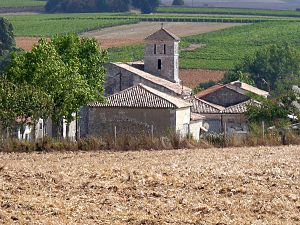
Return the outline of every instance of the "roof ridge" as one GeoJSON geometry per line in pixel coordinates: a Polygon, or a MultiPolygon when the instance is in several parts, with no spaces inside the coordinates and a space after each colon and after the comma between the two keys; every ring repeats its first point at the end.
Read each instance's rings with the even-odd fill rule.
{"type": "MultiPolygon", "coordinates": [[[[161,96],[156,93],[155,93],[151,90],[159,91],[157,90],[152,88],[145,85],[141,83],[140,82],[140,86],[146,90],[147,91],[149,91],[156,96],[163,99],[171,104],[175,107],[178,108],[175,104],[168,99],[167,99],[163,96],[161,96]]],[[[169,95],[169,97],[176,99],[175,98],[178,100],[182,100],[179,98],[177,98],[173,96],[169,95]]],[[[168,95],[168,94],[162,92],[161,91],[162,95],[168,95]]]]}
{"type": "MultiPolygon", "coordinates": [[[[130,72],[151,82],[152,83],[159,85],[177,94],[182,94],[182,87],[179,83],[175,83],[170,81],[154,75],[145,71],[139,69],[132,66],[127,63],[113,62],[111,62],[111,64],[130,72]]],[[[184,86],[184,91],[190,93],[191,91],[191,89],[186,86],[184,86]]]]}
{"type": "Polygon", "coordinates": [[[171,37],[175,39],[179,39],[179,37],[178,37],[174,34],[171,32],[167,30],[163,27],[160,29],[163,30],[171,37]]]}
{"type": "Polygon", "coordinates": [[[146,40],[150,38],[150,37],[155,35],[162,31],[168,35],[170,37],[175,40],[179,41],[180,39],[180,38],[171,32],[162,27],[163,28],[161,28],[158,30],[149,35],[144,39],[146,40]]]}
{"type": "Polygon", "coordinates": [[[179,98],[165,93],[150,87],[141,83],[139,83],[120,92],[114,94],[107,97],[107,101],[104,103],[95,102],[88,104],[88,106],[95,107],[125,107],[156,108],[179,108],[190,107],[191,105],[190,103],[179,98]]]}
{"type": "Polygon", "coordinates": [[[200,101],[201,101],[206,104],[212,107],[217,110],[220,110],[221,111],[225,109],[225,107],[217,105],[218,104],[211,103],[200,98],[196,96],[194,96],[194,98],[200,101]]]}

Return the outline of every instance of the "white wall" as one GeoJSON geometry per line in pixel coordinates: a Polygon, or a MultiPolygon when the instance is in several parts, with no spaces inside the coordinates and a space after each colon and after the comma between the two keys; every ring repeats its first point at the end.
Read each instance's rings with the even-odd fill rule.
{"type": "Polygon", "coordinates": [[[200,138],[200,126],[201,128],[203,124],[203,120],[198,120],[196,121],[191,121],[189,130],[190,134],[191,136],[192,134],[193,139],[198,141],[200,138]]]}
{"type": "Polygon", "coordinates": [[[188,134],[189,130],[190,118],[191,114],[190,107],[185,107],[187,108],[181,108],[176,110],[176,132],[180,134],[182,137],[188,134]]]}

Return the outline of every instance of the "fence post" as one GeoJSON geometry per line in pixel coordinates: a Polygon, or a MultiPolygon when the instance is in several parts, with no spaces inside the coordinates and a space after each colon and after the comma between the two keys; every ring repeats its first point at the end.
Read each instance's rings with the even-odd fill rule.
{"type": "Polygon", "coordinates": [[[117,133],[116,126],[114,126],[114,142],[115,148],[117,145],[117,133]]]}
{"type": "Polygon", "coordinates": [[[226,144],[227,140],[227,124],[228,123],[224,122],[224,144],[226,148],[227,144],[227,142],[226,144]]]}
{"type": "Polygon", "coordinates": [[[262,122],[262,131],[263,141],[265,138],[265,125],[263,120],[262,122]]]}
{"type": "Polygon", "coordinates": [[[154,135],[154,127],[155,126],[151,125],[151,139],[153,143],[154,135]]]}

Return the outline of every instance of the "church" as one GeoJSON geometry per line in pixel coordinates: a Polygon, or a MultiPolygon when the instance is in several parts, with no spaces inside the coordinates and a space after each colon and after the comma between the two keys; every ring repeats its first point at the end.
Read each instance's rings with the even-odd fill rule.
{"type": "Polygon", "coordinates": [[[155,136],[161,136],[171,131],[175,132],[183,136],[190,134],[198,140],[203,120],[201,115],[192,113],[191,110],[192,103],[188,102],[192,93],[191,89],[182,85],[179,76],[179,38],[162,27],[161,29],[145,38],[145,46],[144,61],[124,63],[109,63],[106,68],[105,94],[108,100],[104,103],[95,102],[90,104],[82,110],[81,115],[80,133],[82,137],[92,136],[97,137],[108,135],[113,135],[114,133],[135,135],[144,133],[148,134],[152,133],[155,136]]]}

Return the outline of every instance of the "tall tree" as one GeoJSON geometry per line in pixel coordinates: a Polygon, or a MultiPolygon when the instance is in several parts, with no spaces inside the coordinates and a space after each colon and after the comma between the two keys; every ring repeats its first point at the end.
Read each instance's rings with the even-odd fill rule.
{"type": "Polygon", "coordinates": [[[158,0],[132,0],[132,6],[133,6],[137,8],[141,9],[142,13],[148,14],[149,13],[153,12],[159,5],[160,1],[158,0]]]}
{"type": "Polygon", "coordinates": [[[38,119],[42,117],[45,113],[49,113],[51,109],[51,98],[42,91],[37,87],[33,87],[27,84],[17,85],[10,82],[3,78],[1,78],[0,93],[0,121],[2,122],[2,126],[10,131],[15,125],[19,124],[21,133],[23,137],[23,135],[27,124],[31,124],[35,125],[38,119]]]}
{"type": "Polygon", "coordinates": [[[95,39],[80,38],[74,34],[53,37],[51,41],[40,40],[38,44],[33,47],[32,51],[19,55],[14,55],[13,60],[7,73],[7,78],[14,83],[23,84],[28,84],[39,87],[50,96],[53,103],[53,109],[51,113],[52,118],[59,128],[60,121],[63,117],[69,124],[74,118],[73,114],[78,111],[80,107],[92,101],[104,101],[104,87],[103,89],[105,71],[103,66],[107,58],[107,52],[100,49],[95,39]]]}
{"type": "Polygon", "coordinates": [[[173,0],[173,1],[172,5],[179,6],[185,5],[184,4],[184,0],[173,0]]]}
{"type": "Polygon", "coordinates": [[[13,27],[11,23],[10,23],[5,19],[0,17],[0,74],[3,73],[4,70],[9,63],[11,58],[10,56],[10,52],[16,50],[15,47],[15,41],[13,31],[13,27]]]}
{"type": "Polygon", "coordinates": [[[13,27],[11,23],[7,20],[4,18],[0,17],[0,56],[4,54],[5,51],[11,51],[15,46],[15,41],[13,31],[13,27]]]}
{"type": "Polygon", "coordinates": [[[288,80],[293,80],[299,78],[300,66],[300,54],[298,50],[292,45],[287,43],[281,44],[276,44],[268,46],[256,52],[255,56],[249,56],[243,60],[243,62],[235,67],[233,73],[246,73],[250,74],[250,78],[254,81],[256,85],[260,88],[270,91],[275,90],[277,82],[282,82],[288,80]]]}

